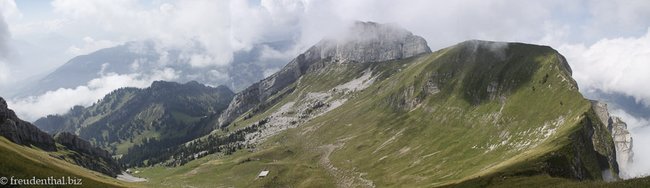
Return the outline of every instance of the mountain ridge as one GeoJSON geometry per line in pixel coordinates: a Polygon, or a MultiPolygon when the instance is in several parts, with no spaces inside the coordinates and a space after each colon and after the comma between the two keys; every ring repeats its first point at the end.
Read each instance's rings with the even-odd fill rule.
{"type": "Polygon", "coordinates": [[[121,172],[121,166],[117,164],[107,152],[91,145],[86,141],[81,139],[75,135],[70,133],[52,136],[40,130],[35,126],[28,122],[19,119],[12,110],[8,108],[4,99],[0,96],[0,136],[4,137],[15,144],[42,149],[44,151],[49,153],[49,156],[70,162],[70,163],[114,177],[121,172]]]}
{"type": "Polygon", "coordinates": [[[266,52],[287,53],[295,44],[294,40],[285,40],[257,43],[248,48],[232,52],[233,57],[232,62],[220,62],[210,59],[210,55],[200,43],[194,40],[187,41],[185,46],[169,46],[161,45],[157,40],[147,40],[131,41],[73,57],[52,71],[26,80],[19,86],[13,89],[2,92],[10,99],[16,100],[32,96],[38,96],[50,91],[55,91],[60,88],[72,89],[86,85],[93,79],[98,79],[109,73],[132,76],[136,79],[146,80],[150,77],[155,78],[157,73],[162,71],[173,70],[178,76],[165,81],[186,82],[194,80],[215,86],[224,85],[233,90],[238,91],[263,78],[271,70],[275,70],[282,67],[286,61],[285,57],[271,56],[265,56],[266,52]],[[205,67],[192,65],[193,61],[211,61],[205,67]]]}
{"type": "MultiPolygon", "coordinates": [[[[142,89],[134,88],[124,88],[116,90],[107,95],[96,103],[88,107],[76,107],[64,115],[51,115],[35,121],[36,125],[50,133],[65,132],[72,132],[89,141],[95,146],[99,146],[110,151],[117,156],[124,156],[121,160],[128,164],[141,163],[145,160],[138,156],[126,155],[132,147],[147,145],[143,147],[157,148],[158,153],[168,147],[182,143],[211,132],[217,121],[212,117],[221,113],[234,94],[230,89],[224,86],[212,87],[206,86],[195,81],[188,82],[184,84],[164,81],[154,81],[149,88],[142,89]]],[[[154,151],[145,155],[155,155],[154,151]]]]}

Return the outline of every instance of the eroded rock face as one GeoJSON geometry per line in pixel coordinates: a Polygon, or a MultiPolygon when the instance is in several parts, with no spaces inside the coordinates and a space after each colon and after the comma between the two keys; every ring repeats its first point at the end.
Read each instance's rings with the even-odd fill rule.
{"type": "Polygon", "coordinates": [[[72,133],[66,132],[61,132],[54,135],[54,140],[67,148],[77,152],[61,157],[72,159],[76,164],[89,169],[103,173],[112,177],[116,177],[121,171],[121,167],[111,156],[108,152],[99,148],[93,146],[87,141],[80,138],[76,135],[72,133]]]}
{"type": "Polygon", "coordinates": [[[394,25],[383,24],[379,24],[371,22],[356,22],[343,36],[337,39],[326,39],[315,45],[320,49],[319,58],[333,57],[336,60],[344,62],[376,62],[406,58],[431,51],[427,45],[426,41],[422,37],[414,35],[410,32],[394,25]]]}
{"type": "Polygon", "coordinates": [[[617,157],[618,162],[621,169],[626,169],[633,160],[633,156],[634,154],[632,150],[633,144],[632,138],[630,133],[627,128],[627,124],[620,119],[622,118],[617,117],[613,117],[612,127],[611,131],[614,142],[616,147],[617,157]]]}
{"type": "Polygon", "coordinates": [[[240,92],[234,97],[226,111],[222,113],[219,119],[219,125],[225,126],[244,113],[258,106],[262,105],[269,97],[282,91],[287,87],[299,79],[304,74],[328,63],[361,63],[378,62],[406,58],[425,53],[430,53],[431,51],[426,42],[422,37],[414,35],[408,31],[393,25],[386,25],[369,22],[356,22],[344,35],[337,39],[327,39],[323,40],[300,55],[287,64],[282,70],[270,76],[240,92]]]}
{"type": "Polygon", "coordinates": [[[0,97],[0,135],[17,144],[37,147],[46,151],[57,151],[56,143],[63,145],[67,148],[76,152],[63,156],[59,156],[55,153],[50,153],[50,156],[65,160],[66,159],[73,159],[75,164],[115,177],[120,172],[121,168],[117,162],[113,160],[108,152],[91,146],[89,142],[81,139],[75,135],[67,132],[56,135],[54,138],[48,134],[42,131],[30,123],[22,120],[17,117],[13,110],[8,109],[5,99],[0,97]]]}
{"type": "Polygon", "coordinates": [[[55,141],[60,144],[63,145],[72,150],[78,151],[94,155],[103,158],[111,159],[111,155],[106,151],[99,148],[94,147],[87,141],[80,138],[76,135],[72,133],[66,132],[60,132],[62,133],[57,133],[54,137],[55,141]]]}
{"type": "Polygon", "coordinates": [[[601,122],[606,125],[610,132],[615,145],[616,151],[616,157],[619,168],[622,173],[621,176],[626,177],[625,170],[632,161],[634,155],[632,150],[633,142],[630,132],[627,129],[627,124],[621,120],[621,118],[614,116],[610,116],[610,115],[607,109],[607,104],[597,101],[592,101],[593,108],[601,122]]]}
{"type": "Polygon", "coordinates": [[[22,120],[17,117],[13,110],[9,109],[5,100],[0,96],[0,135],[17,144],[24,145],[33,145],[47,151],[52,151],[56,150],[56,147],[54,141],[51,136],[44,132],[40,130],[35,126],[28,122],[22,120]]]}

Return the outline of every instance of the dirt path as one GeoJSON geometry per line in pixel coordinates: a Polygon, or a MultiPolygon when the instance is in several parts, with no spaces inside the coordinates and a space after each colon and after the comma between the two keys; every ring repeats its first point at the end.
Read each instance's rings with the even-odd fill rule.
{"type": "Polygon", "coordinates": [[[335,177],[337,186],[340,187],[369,187],[374,188],[375,186],[373,182],[362,177],[364,174],[337,168],[331,162],[329,158],[332,152],[337,149],[344,145],[341,143],[335,145],[331,144],[325,145],[320,147],[324,152],[319,161],[319,162],[331,175],[335,177]]]}

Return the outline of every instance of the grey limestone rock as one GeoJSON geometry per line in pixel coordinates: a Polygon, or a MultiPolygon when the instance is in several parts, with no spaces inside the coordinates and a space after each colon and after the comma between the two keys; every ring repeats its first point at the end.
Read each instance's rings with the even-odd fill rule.
{"type": "Polygon", "coordinates": [[[0,97],[0,135],[17,144],[24,145],[32,145],[40,148],[47,151],[52,151],[56,150],[56,146],[51,136],[44,132],[40,130],[35,126],[28,122],[22,120],[18,118],[13,110],[9,109],[5,100],[0,97]]]}
{"type": "MultiPolygon", "coordinates": [[[[619,167],[619,169],[626,169],[633,159],[633,153],[632,149],[633,145],[633,141],[630,133],[627,128],[627,124],[619,117],[614,116],[610,116],[610,115],[607,109],[607,104],[602,102],[596,101],[592,101],[592,105],[595,112],[599,119],[606,125],[610,132],[615,145],[616,151],[616,156],[619,167]]],[[[620,174],[624,176],[626,174],[620,174]]]]}
{"type": "Polygon", "coordinates": [[[288,63],[283,69],[240,92],[236,95],[219,119],[219,126],[226,126],[242,114],[265,102],[271,96],[280,92],[296,81],[307,72],[316,68],[314,65],[321,63],[368,63],[407,58],[418,55],[432,52],[425,41],[422,37],[414,35],[410,32],[394,25],[384,24],[379,24],[371,22],[356,22],[348,31],[338,38],[334,39],[324,39],[288,63]]]}

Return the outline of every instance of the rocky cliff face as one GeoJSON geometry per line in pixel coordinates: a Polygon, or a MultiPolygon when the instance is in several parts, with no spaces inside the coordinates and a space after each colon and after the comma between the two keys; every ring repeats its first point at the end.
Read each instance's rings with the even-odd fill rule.
{"type": "Polygon", "coordinates": [[[121,171],[120,165],[112,159],[111,155],[106,151],[96,147],[94,147],[87,141],[80,138],[72,133],[66,132],[62,132],[54,135],[54,140],[58,143],[73,151],[77,151],[77,153],[73,153],[65,156],[61,156],[61,158],[68,158],[72,159],[75,163],[86,168],[106,174],[115,178],[121,171]]]}
{"type": "MultiPolygon", "coordinates": [[[[592,101],[592,105],[593,109],[601,122],[606,125],[611,135],[615,145],[616,151],[616,157],[619,167],[623,172],[632,161],[633,157],[633,153],[632,149],[633,143],[631,135],[627,129],[627,124],[622,121],[620,117],[612,116],[611,117],[607,109],[607,104],[597,101],[592,101]]],[[[620,174],[625,178],[626,174],[620,174]]]]}
{"type": "MultiPolygon", "coordinates": [[[[620,169],[626,169],[631,162],[633,162],[633,156],[634,154],[632,150],[633,144],[632,138],[630,133],[627,128],[627,124],[620,119],[622,118],[616,117],[612,117],[613,120],[611,132],[616,148],[617,154],[617,158],[619,165],[620,169]]],[[[627,174],[622,174],[625,175],[627,174]]]]}
{"type": "Polygon", "coordinates": [[[0,136],[4,136],[9,140],[17,144],[24,145],[33,145],[47,151],[54,151],[56,148],[54,141],[51,136],[46,133],[41,131],[35,126],[28,122],[22,120],[17,117],[13,110],[9,109],[5,100],[0,97],[0,136]]]}
{"type": "Polygon", "coordinates": [[[94,155],[105,159],[109,159],[111,158],[110,154],[106,151],[92,146],[89,142],[80,138],[74,134],[73,133],[65,132],[60,132],[62,133],[57,133],[54,137],[55,141],[60,144],[65,146],[70,149],[94,155]]]}
{"type": "Polygon", "coordinates": [[[0,97],[0,135],[17,144],[29,146],[34,146],[49,152],[50,156],[64,160],[92,170],[100,172],[113,177],[120,173],[121,169],[120,165],[112,159],[108,152],[91,146],[88,141],[83,140],[71,133],[65,133],[57,134],[54,138],[48,134],[42,131],[30,123],[19,119],[11,109],[9,109],[4,99],[0,97]],[[57,143],[62,145],[66,148],[57,147],[57,143]]]}
{"type": "Polygon", "coordinates": [[[359,63],[378,62],[406,58],[425,53],[430,53],[431,51],[426,42],[422,37],[414,35],[408,31],[393,25],[386,25],[369,22],[356,22],[342,37],[335,39],[324,39],[288,63],[283,69],[276,73],[238,93],[230,104],[228,108],[219,118],[219,123],[222,127],[227,125],[240,115],[256,107],[263,107],[265,101],[271,96],[291,89],[286,88],[292,84],[309,71],[316,69],[330,63],[359,63]]]}
{"type": "Polygon", "coordinates": [[[393,25],[386,25],[369,22],[356,22],[342,37],[335,39],[326,39],[318,43],[315,47],[319,48],[319,58],[333,57],[333,59],[345,62],[376,62],[406,58],[431,51],[427,45],[426,41],[422,37],[414,35],[408,31],[393,25]]]}

